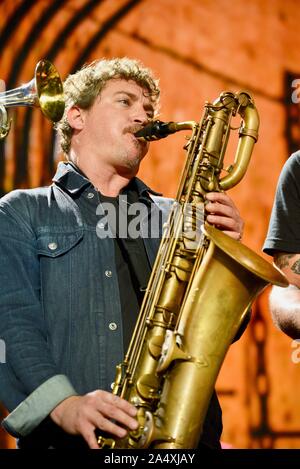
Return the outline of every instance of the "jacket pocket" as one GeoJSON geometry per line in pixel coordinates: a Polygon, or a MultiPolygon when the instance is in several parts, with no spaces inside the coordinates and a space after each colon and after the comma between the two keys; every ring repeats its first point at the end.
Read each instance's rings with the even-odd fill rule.
{"type": "Polygon", "coordinates": [[[58,233],[52,232],[40,234],[37,238],[37,249],[38,255],[42,256],[53,257],[57,257],[66,253],[76,246],[83,237],[83,229],[75,232],[69,233],[58,233]]]}
{"type": "Polygon", "coordinates": [[[45,324],[45,328],[48,346],[61,374],[65,374],[69,376],[70,372],[72,358],[70,345],[74,331],[73,332],[75,322],[73,318],[78,316],[79,305],[76,297],[77,293],[80,289],[80,280],[78,277],[78,271],[80,267],[80,258],[84,250],[81,242],[84,234],[82,230],[70,231],[48,230],[38,234],[37,239],[37,252],[40,258],[40,298],[45,324]]]}

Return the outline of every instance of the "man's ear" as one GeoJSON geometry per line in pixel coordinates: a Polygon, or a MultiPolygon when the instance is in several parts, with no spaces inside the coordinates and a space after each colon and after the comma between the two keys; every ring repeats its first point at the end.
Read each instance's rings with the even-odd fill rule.
{"type": "Polygon", "coordinates": [[[84,126],[85,117],[84,114],[84,110],[83,110],[77,106],[73,106],[68,110],[67,115],[67,117],[69,124],[73,129],[78,130],[82,130],[84,126]]]}

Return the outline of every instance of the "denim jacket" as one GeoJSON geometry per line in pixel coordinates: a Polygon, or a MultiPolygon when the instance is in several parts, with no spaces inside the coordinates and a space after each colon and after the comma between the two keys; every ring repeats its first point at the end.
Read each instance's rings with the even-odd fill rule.
{"type": "MultiPolygon", "coordinates": [[[[0,199],[0,256],[1,260],[0,279],[0,338],[6,346],[6,361],[0,364],[0,399],[11,413],[3,422],[3,426],[15,437],[26,436],[63,400],[71,395],[82,394],[98,389],[110,390],[115,377],[115,366],[123,360],[122,322],[117,273],[115,268],[113,239],[109,237],[99,238],[96,233],[96,227],[87,225],[76,201],[77,197],[93,198],[96,207],[98,194],[88,180],[83,177],[68,163],[61,163],[50,187],[14,191],[0,199]]],[[[157,196],[138,179],[142,196],[151,203],[151,211],[162,213],[165,220],[173,200],[157,196]]],[[[145,237],[144,242],[149,261],[152,266],[159,244],[159,238],[145,237]]]]}

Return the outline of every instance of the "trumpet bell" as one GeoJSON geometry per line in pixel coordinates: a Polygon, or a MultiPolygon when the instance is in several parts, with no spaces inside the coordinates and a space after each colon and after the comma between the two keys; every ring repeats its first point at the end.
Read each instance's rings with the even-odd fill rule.
{"type": "Polygon", "coordinates": [[[35,86],[39,105],[44,115],[53,122],[59,121],[62,117],[64,112],[65,106],[63,91],[63,86],[59,74],[53,64],[46,60],[42,60],[36,65],[35,76],[35,86]]]}
{"type": "Polygon", "coordinates": [[[7,107],[26,106],[33,106],[40,107],[44,115],[53,122],[59,121],[62,117],[64,112],[65,106],[62,81],[58,72],[52,63],[47,60],[41,60],[36,65],[34,78],[29,82],[17,88],[0,93],[0,112],[1,116],[0,131],[0,139],[4,138],[8,133],[10,125],[8,121],[6,110],[7,107]]]}

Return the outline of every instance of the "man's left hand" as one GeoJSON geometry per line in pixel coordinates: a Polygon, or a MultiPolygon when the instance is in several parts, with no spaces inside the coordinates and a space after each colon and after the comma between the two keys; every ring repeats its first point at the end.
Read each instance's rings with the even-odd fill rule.
{"type": "Polygon", "coordinates": [[[215,226],[234,239],[241,240],[243,232],[244,227],[244,223],[237,208],[232,200],[226,193],[222,192],[213,192],[206,194],[207,201],[205,208],[207,212],[207,222],[215,226]]]}

